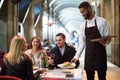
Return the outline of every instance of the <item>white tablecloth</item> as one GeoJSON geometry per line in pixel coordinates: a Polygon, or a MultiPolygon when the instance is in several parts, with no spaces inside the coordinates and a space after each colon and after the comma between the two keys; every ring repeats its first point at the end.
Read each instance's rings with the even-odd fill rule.
{"type": "MultiPolygon", "coordinates": [[[[69,72],[68,71],[73,74],[73,77],[69,77],[73,79],[71,80],[82,80],[82,70],[80,69],[55,69],[53,70],[48,70],[43,74],[41,75],[43,79],[44,78],[62,78],[66,79],[66,74],[70,74],[68,73],[66,73],[66,71],[69,72]]],[[[68,77],[67,76],[67,78],[68,78],[68,77]]]]}

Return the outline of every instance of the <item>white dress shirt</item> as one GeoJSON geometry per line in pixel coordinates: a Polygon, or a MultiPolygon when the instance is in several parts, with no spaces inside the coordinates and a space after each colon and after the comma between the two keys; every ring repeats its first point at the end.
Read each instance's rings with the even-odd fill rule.
{"type": "MultiPolygon", "coordinates": [[[[101,37],[105,37],[109,35],[110,35],[110,31],[106,20],[104,18],[96,16],[94,16],[94,18],[90,20],[87,20],[87,27],[90,27],[95,26],[95,18],[96,20],[98,29],[101,35],[101,37]]],[[[79,59],[79,57],[80,57],[82,52],[86,46],[86,43],[84,42],[86,42],[85,29],[86,20],[81,24],[80,28],[79,37],[79,47],[75,56],[74,57],[75,59],[79,59]]]]}
{"type": "Polygon", "coordinates": [[[62,48],[59,47],[59,49],[61,53],[62,57],[64,55],[65,47],[65,46],[62,48]]]}

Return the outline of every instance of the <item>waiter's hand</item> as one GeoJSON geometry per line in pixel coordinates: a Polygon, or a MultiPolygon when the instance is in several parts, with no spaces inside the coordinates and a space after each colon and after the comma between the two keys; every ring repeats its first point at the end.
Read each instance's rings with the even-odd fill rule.
{"type": "Polygon", "coordinates": [[[74,58],[71,60],[71,62],[76,63],[78,60],[74,58]]]}
{"type": "Polygon", "coordinates": [[[96,42],[98,42],[104,46],[110,43],[111,39],[100,39],[96,42]]]}

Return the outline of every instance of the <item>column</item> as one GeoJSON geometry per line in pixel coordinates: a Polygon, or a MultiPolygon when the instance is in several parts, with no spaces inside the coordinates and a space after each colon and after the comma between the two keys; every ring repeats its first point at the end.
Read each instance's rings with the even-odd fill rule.
{"type": "MultiPolygon", "coordinates": [[[[34,0],[32,0],[31,4],[30,5],[30,9],[26,18],[25,22],[23,24],[24,32],[24,36],[25,36],[28,43],[29,45],[31,40],[31,39],[34,35],[35,36],[34,22],[34,0]]],[[[29,47],[29,46],[28,45],[28,47],[29,47]]]]}
{"type": "Polygon", "coordinates": [[[16,27],[17,24],[16,22],[17,18],[16,20],[17,17],[15,16],[16,14],[15,15],[16,11],[15,4],[12,3],[11,0],[7,0],[8,4],[7,2],[8,7],[7,10],[8,10],[7,15],[7,50],[8,50],[10,42],[13,36],[17,34],[16,29],[17,25],[16,27]]]}
{"type": "Polygon", "coordinates": [[[102,0],[101,3],[101,17],[105,17],[105,6],[106,0],[102,0]]]}
{"type": "Polygon", "coordinates": [[[36,34],[36,35],[40,37],[42,41],[42,26],[43,28],[42,23],[43,13],[42,11],[39,15],[39,17],[40,17],[38,22],[35,28],[36,34]]]}
{"type": "Polygon", "coordinates": [[[113,33],[117,35],[117,38],[113,39],[114,40],[112,44],[112,62],[117,65],[120,66],[120,39],[119,34],[120,36],[119,32],[120,34],[120,26],[119,28],[120,25],[119,20],[120,22],[120,17],[119,4],[120,1],[118,0],[111,0],[113,4],[112,3],[113,7],[113,14],[114,12],[113,16],[113,20],[114,24],[112,25],[114,25],[113,29],[113,33]]]}

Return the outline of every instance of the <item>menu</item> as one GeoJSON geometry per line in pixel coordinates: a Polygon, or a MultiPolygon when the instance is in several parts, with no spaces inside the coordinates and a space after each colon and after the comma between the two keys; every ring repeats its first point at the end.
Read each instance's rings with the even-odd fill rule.
{"type": "Polygon", "coordinates": [[[93,41],[97,41],[101,39],[105,39],[104,40],[117,37],[117,35],[113,35],[105,37],[102,38],[98,38],[90,40],[90,41],[95,42],[93,41]]]}

